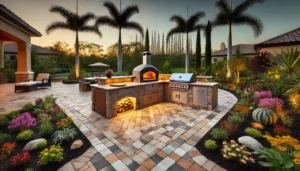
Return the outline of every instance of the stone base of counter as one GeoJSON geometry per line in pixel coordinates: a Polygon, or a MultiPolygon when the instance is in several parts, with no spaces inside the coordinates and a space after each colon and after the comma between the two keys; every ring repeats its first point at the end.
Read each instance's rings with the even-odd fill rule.
{"type": "Polygon", "coordinates": [[[190,84],[190,88],[187,90],[174,89],[169,87],[169,82],[151,82],[153,83],[140,84],[132,86],[129,85],[121,88],[112,89],[104,85],[92,85],[92,109],[100,114],[105,118],[109,119],[118,115],[120,111],[127,111],[127,108],[131,110],[137,109],[141,109],[155,104],[163,102],[171,102],[193,107],[194,108],[202,109],[207,110],[213,110],[218,104],[218,83],[202,83],[198,82],[190,84]],[[121,104],[119,103],[126,100],[126,104],[121,104]],[[124,106],[124,110],[119,108],[124,106]]]}

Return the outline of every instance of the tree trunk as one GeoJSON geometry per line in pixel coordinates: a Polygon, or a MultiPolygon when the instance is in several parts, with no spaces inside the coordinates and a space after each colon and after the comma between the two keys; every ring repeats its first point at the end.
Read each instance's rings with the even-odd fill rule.
{"type": "Polygon", "coordinates": [[[76,52],[75,57],[75,70],[76,78],[80,77],[79,76],[80,70],[80,66],[79,51],[79,44],[78,35],[78,31],[76,31],[76,35],[75,50],[75,54],[76,52]]]}
{"type": "Polygon", "coordinates": [[[119,34],[118,49],[118,74],[121,74],[122,72],[122,47],[121,32],[121,28],[119,28],[119,34]]]}
{"type": "Polygon", "coordinates": [[[189,73],[189,44],[188,33],[186,33],[186,52],[185,67],[185,72],[188,73],[189,73]]]}
{"type": "Polygon", "coordinates": [[[228,40],[227,55],[227,76],[225,77],[230,78],[232,75],[232,73],[230,68],[228,64],[228,61],[231,59],[232,55],[232,27],[230,22],[229,27],[229,31],[228,40]]]}

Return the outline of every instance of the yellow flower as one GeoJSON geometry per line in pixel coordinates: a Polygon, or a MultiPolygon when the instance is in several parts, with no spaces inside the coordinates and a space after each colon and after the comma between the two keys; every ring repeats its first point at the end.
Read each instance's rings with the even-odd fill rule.
{"type": "Polygon", "coordinates": [[[292,161],[296,164],[299,165],[300,165],[300,159],[296,158],[292,161]]]}
{"type": "Polygon", "coordinates": [[[277,149],[281,151],[286,151],[286,147],[281,146],[277,146],[277,149]]]}
{"type": "Polygon", "coordinates": [[[299,158],[300,158],[300,152],[296,152],[294,155],[294,157],[299,158]]]}

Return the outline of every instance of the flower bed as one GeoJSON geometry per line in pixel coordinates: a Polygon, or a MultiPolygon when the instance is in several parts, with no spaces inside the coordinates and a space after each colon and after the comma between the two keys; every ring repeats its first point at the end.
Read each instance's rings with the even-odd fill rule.
{"type": "MultiPolygon", "coordinates": [[[[283,151],[291,148],[287,148],[286,144],[277,147],[276,149],[270,142],[270,137],[267,141],[266,133],[272,137],[281,136],[286,136],[288,135],[296,139],[300,140],[300,123],[300,116],[290,114],[281,116],[284,112],[280,107],[286,103],[277,98],[273,98],[268,94],[261,97],[262,99],[267,98],[262,104],[259,103],[258,92],[257,95],[253,96],[252,100],[247,99],[247,104],[244,103],[246,99],[239,99],[240,104],[237,104],[196,144],[196,148],[206,157],[227,170],[248,170],[259,171],[268,170],[268,168],[261,165],[261,162],[267,162],[259,157],[259,154],[253,154],[254,150],[247,148],[245,149],[251,152],[251,157],[240,153],[242,144],[238,142],[238,139],[243,136],[249,136],[253,137],[268,150],[274,148],[276,152],[280,153],[284,156],[287,155],[288,151],[283,151]],[[252,117],[252,110],[247,110],[248,106],[254,107],[254,109],[258,108],[263,105],[272,109],[278,117],[278,120],[277,124],[267,125],[262,125],[254,121],[252,117]],[[215,141],[218,147],[217,148],[209,149],[206,142],[211,142],[211,140],[215,141]],[[224,142],[228,145],[231,140],[236,142],[233,147],[237,147],[238,151],[234,150],[228,146],[224,147],[224,142]],[[293,118],[292,122],[288,120],[286,116],[293,118]],[[288,127],[292,123],[292,127],[288,127]],[[226,134],[228,138],[226,140],[226,134]],[[239,157],[236,155],[242,155],[239,157]],[[244,101],[242,104],[241,101],[244,101]]],[[[295,162],[300,162],[300,158],[292,155],[299,155],[300,152],[296,153],[297,149],[293,149],[294,151],[289,154],[288,164],[293,164],[292,168],[286,169],[291,171],[299,169],[300,165],[295,162]]],[[[270,170],[276,170],[275,166],[274,168],[270,170]]],[[[273,122],[277,122],[275,118],[273,122]]],[[[265,92],[260,94],[266,94],[265,92]]]]}
{"type": "Polygon", "coordinates": [[[69,117],[55,104],[52,96],[46,96],[45,99],[38,98],[35,105],[28,103],[20,110],[0,115],[0,171],[15,170],[25,170],[30,168],[36,171],[41,170],[57,170],[71,160],[83,154],[91,145],[88,139],[81,132],[69,117]],[[81,140],[83,144],[80,148],[71,150],[70,148],[75,140],[81,140]],[[28,143],[34,140],[39,142],[34,145],[34,149],[28,143]],[[64,131],[68,134],[63,136],[59,133],[64,131]],[[59,134],[60,137],[54,136],[54,134],[59,134]],[[27,150],[23,151],[23,150],[26,145],[27,150]],[[68,132],[64,129],[72,130],[68,132]],[[55,141],[55,139],[59,139],[61,141],[55,141]]]}

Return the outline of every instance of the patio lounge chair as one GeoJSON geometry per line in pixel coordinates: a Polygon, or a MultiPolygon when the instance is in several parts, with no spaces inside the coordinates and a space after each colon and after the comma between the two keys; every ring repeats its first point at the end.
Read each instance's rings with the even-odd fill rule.
{"type": "Polygon", "coordinates": [[[49,73],[40,73],[37,77],[35,81],[32,81],[28,80],[28,82],[24,82],[16,83],[15,86],[15,92],[17,92],[19,90],[28,92],[29,91],[37,90],[38,87],[51,87],[51,78],[49,73]]]}

